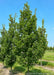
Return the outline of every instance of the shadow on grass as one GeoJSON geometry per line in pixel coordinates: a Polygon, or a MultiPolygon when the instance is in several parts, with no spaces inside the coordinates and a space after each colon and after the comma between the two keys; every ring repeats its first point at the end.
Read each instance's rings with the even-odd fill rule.
{"type": "MultiPolygon", "coordinates": [[[[42,71],[39,69],[34,69],[29,71],[29,75],[43,75],[42,71]]],[[[25,75],[28,75],[28,72],[26,72],[25,75]]]]}
{"type": "Polygon", "coordinates": [[[26,72],[25,73],[25,74],[26,75],[48,75],[48,74],[43,72],[43,71],[40,70],[42,69],[33,69],[29,71],[29,74],[28,73],[28,71],[24,72],[26,71],[24,70],[26,70],[23,66],[16,66],[12,72],[14,73],[9,75],[13,75],[17,74],[18,75],[20,73],[21,73],[26,72]]]}
{"type": "Polygon", "coordinates": [[[42,62],[42,66],[47,65],[49,63],[46,61],[39,61],[38,64],[39,65],[41,65],[41,62],[42,62]]]}
{"type": "Polygon", "coordinates": [[[14,75],[15,74],[21,73],[25,71],[25,68],[22,66],[16,66],[13,71],[14,75]]]}

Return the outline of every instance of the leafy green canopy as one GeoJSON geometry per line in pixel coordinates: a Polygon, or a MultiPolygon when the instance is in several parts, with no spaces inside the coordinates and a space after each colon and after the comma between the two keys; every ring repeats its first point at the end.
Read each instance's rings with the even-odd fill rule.
{"type": "Polygon", "coordinates": [[[45,31],[46,33],[46,29],[44,27],[44,20],[42,20],[42,25],[43,23],[42,28],[38,28],[37,30],[37,19],[35,14],[33,15],[32,16],[32,12],[31,12],[29,7],[27,3],[25,4],[24,5],[23,12],[21,9],[20,12],[21,14],[19,20],[19,31],[21,38],[20,42],[21,44],[20,43],[21,54],[18,61],[19,61],[19,64],[21,61],[21,64],[28,67],[28,68],[36,63],[38,59],[40,59],[43,55],[46,49],[47,45],[47,41],[45,31]]]}
{"type": "Polygon", "coordinates": [[[6,40],[7,36],[6,38],[7,32],[4,26],[3,25],[3,29],[1,33],[2,38],[1,39],[1,48],[0,55],[0,59],[4,62],[5,57],[6,55],[7,43],[6,44],[7,38],[6,40]]]}
{"type": "MultiPolygon", "coordinates": [[[[1,49],[0,56],[1,54],[0,58],[1,56],[2,58],[1,57],[2,61],[5,61],[6,65],[10,66],[12,69],[13,64],[16,62],[16,58],[18,55],[18,60],[19,64],[21,64],[27,67],[28,67],[28,71],[29,69],[29,67],[35,64],[36,64],[37,61],[41,58],[42,58],[43,55],[47,47],[47,43],[46,30],[44,27],[44,20],[42,20],[42,27],[37,28],[37,21],[36,14],[32,15],[32,11],[31,11],[29,6],[27,2],[25,5],[24,3],[24,7],[23,10],[20,10],[21,15],[20,13],[19,23],[18,23],[15,21],[16,17],[15,15],[14,19],[10,14],[9,17],[9,22],[10,20],[9,25],[9,29],[10,30],[6,31],[4,26],[3,29],[3,30],[1,34],[2,35],[1,42],[1,49]]],[[[36,10],[35,11],[36,13],[36,10]]]]}
{"type": "Polygon", "coordinates": [[[5,60],[6,65],[10,66],[12,68],[13,65],[16,61],[15,49],[14,38],[15,38],[16,26],[15,18],[14,18],[10,15],[9,14],[9,19],[10,23],[9,24],[8,37],[8,44],[7,42],[8,46],[6,50],[8,50],[5,52],[7,52],[5,60]]]}

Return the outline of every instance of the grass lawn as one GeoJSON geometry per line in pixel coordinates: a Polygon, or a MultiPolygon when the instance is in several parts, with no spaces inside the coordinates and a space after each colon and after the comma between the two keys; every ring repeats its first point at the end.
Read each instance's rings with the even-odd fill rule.
{"type": "MultiPolygon", "coordinates": [[[[54,72],[53,71],[44,69],[40,67],[34,66],[31,68],[30,69],[30,74],[29,75],[54,75],[54,72]],[[45,73],[46,74],[44,74],[44,73],[45,73]]],[[[42,64],[43,66],[54,67],[54,63],[48,61],[54,61],[54,52],[52,51],[46,51],[42,59],[44,60],[48,60],[46,61],[42,61],[42,64]]],[[[13,67],[13,72],[14,74],[18,74],[21,73],[21,75],[26,75],[27,73],[27,68],[24,67],[20,65],[16,62],[13,67]]],[[[37,62],[40,64],[41,61],[37,62]]],[[[1,71],[0,70],[0,72],[1,72],[1,71]]]]}
{"type": "Polygon", "coordinates": [[[37,64],[40,65],[41,65],[41,61],[42,62],[42,66],[46,66],[49,67],[54,68],[54,63],[46,61],[43,61],[39,60],[37,64]]]}
{"type": "MultiPolygon", "coordinates": [[[[29,71],[30,74],[28,75],[54,75],[54,72],[52,71],[47,70],[40,68],[42,67],[32,66],[34,67],[30,68],[30,73],[29,71]]],[[[17,73],[21,73],[23,75],[27,75],[27,68],[26,68],[22,66],[17,63],[15,63],[13,67],[13,72],[19,74],[17,73]]]]}
{"type": "Polygon", "coordinates": [[[46,51],[42,59],[45,60],[54,61],[54,51],[46,51]]]}
{"type": "Polygon", "coordinates": [[[54,68],[54,51],[46,51],[43,57],[41,57],[43,58],[38,61],[39,66],[40,64],[41,66],[41,60],[42,62],[43,67],[44,66],[48,66],[49,67],[54,68]],[[45,60],[45,61],[44,62],[44,60],[45,60]]]}
{"type": "MultiPolygon", "coordinates": [[[[36,66],[34,66],[35,69],[40,70],[40,73],[43,73],[43,74],[39,74],[39,75],[54,75],[54,72],[53,71],[47,70],[40,67],[36,67],[36,66]],[[44,74],[44,73],[46,73],[44,74]]],[[[38,73],[39,73],[39,72],[38,73]]]]}
{"type": "MultiPolygon", "coordinates": [[[[34,66],[32,68],[30,68],[30,75],[54,75],[54,72],[49,70],[47,70],[40,67],[34,66]],[[43,73],[43,74],[42,74],[43,73]],[[45,73],[45,74],[44,74],[45,73]]],[[[53,51],[46,51],[43,57],[43,58],[42,58],[43,60],[48,60],[48,61],[42,61],[42,64],[43,66],[54,67],[54,63],[50,62],[49,61],[54,61],[54,52],[53,51]]],[[[27,68],[24,67],[18,64],[17,62],[14,64],[14,66],[13,66],[13,71],[14,73],[17,73],[17,74],[20,73],[24,75],[26,75],[27,72],[27,68]]],[[[40,61],[39,61],[39,64],[40,64],[40,61]]]]}

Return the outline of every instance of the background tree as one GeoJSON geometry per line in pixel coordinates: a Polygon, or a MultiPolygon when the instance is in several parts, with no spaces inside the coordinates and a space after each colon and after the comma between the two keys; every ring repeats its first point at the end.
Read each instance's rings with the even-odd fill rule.
{"type": "Polygon", "coordinates": [[[42,27],[39,27],[38,30],[39,38],[39,42],[42,41],[42,45],[43,51],[40,52],[44,52],[40,54],[42,55],[42,57],[45,51],[47,48],[47,42],[48,44],[47,39],[46,29],[44,27],[44,19],[42,19],[42,27]]]}
{"type": "Polygon", "coordinates": [[[6,55],[6,46],[7,46],[6,42],[6,38],[7,32],[4,25],[3,24],[3,28],[1,32],[1,38],[2,36],[1,41],[1,46],[0,57],[1,61],[3,61],[4,64],[4,60],[6,55]]]}
{"type": "Polygon", "coordinates": [[[16,28],[15,18],[14,18],[10,15],[9,14],[9,19],[10,23],[9,24],[8,37],[8,43],[6,42],[8,45],[7,49],[6,50],[7,54],[6,55],[5,61],[6,65],[11,67],[11,71],[12,71],[12,67],[13,65],[16,61],[16,56],[14,52],[15,52],[15,48],[14,41],[16,28]]]}

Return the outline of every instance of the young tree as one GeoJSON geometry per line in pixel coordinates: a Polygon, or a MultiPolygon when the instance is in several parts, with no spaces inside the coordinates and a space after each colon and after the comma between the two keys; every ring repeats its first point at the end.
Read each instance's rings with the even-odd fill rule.
{"type": "Polygon", "coordinates": [[[8,45],[7,49],[6,50],[7,54],[6,55],[5,61],[6,65],[10,66],[11,67],[11,71],[12,71],[12,67],[13,65],[16,61],[16,56],[14,52],[15,52],[15,48],[14,41],[16,28],[15,18],[14,18],[10,15],[9,14],[9,19],[10,23],[9,24],[8,37],[8,43],[6,42],[8,45]]]}
{"type": "Polygon", "coordinates": [[[24,6],[23,10],[20,10],[21,16],[20,14],[19,22],[18,24],[15,20],[15,16],[14,19],[10,14],[9,19],[10,23],[9,24],[9,29],[7,32],[4,27],[2,35],[1,47],[1,50],[2,60],[5,61],[6,65],[10,66],[12,71],[12,67],[16,60],[16,55],[18,55],[18,59],[19,63],[27,67],[28,68],[28,72],[29,74],[29,69],[32,65],[36,64],[37,61],[41,58],[42,58],[43,55],[47,47],[47,42],[46,33],[46,29],[44,27],[44,20],[42,20],[42,25],[41,29],[40,26],[37,30],[37,21],[36,14],[36,10],[35,9],[35,14],[33,15],[32,16],[32,11],[30,11],[30,7],[29,7],[28,3],[24,4],[24,6]]]}
{"type": "Polygon", "coordinates": [[[46,29],[44,27],[44,19],[42,19],[42,27],[39,27],[38,30],[39,37],[39,41],[42,41],[42,45],[43,51],[40,52],[44,52],[40,54],[42,55],[42,57],[45,51],[47,48],[47,42],[48,44],[47,39],[46,29]]]}
{"type": "Polygon", "coordinates": [[[37,19],[35,13],[33,16],[31,11],[30,11],[30,9],[27,3],[26,4],[24,4],[23,12],[21,9],[20,12],[22,14],[20,15],[20,19],[19,19],[19,26],[21,26],[19,27],[20,29],[19,29],[19,32],[20,32],[20,37],[21,37],[21,40],[20,40],[20,46],[19,46],[21,51],[21,54],[19,58],[19,61],[21,62],[21,64],[23,64],[23,65],[28,67],[28,72],[29,72],[29,68],[30,68],[30,66],[34,65],[36,63],[38,59],[40,59],[44,53],[44,52],[46,48],[45,44],[46,45],[46,41],[44,41],[47,38],[45,37],[45,30],[43,31],[44,28],[43,27],[40,29],[37,30],[37,24],[36,24],[37,23],[37,19]],[[40,32],[40,31],[42,31],[40,32]],[[41,32],[43,32],[41,33],[41,32]],[[43,34],[42,33],[43,33],[43,34]],[[42,36],[43,35],[43,36],[42,36]],[[44,46],[45,46],[45,47],[44,46]]]}
{"type": "Polygon", "coordinates": [[[3,28],[1,32],[1,46],[0,57],[1,61],[3,61],[4,64],[4,60],[6,55],[6,46],[7,46],[6,42],[6,38],[7,32],[4,25],[3,24],[3,28]]]}

